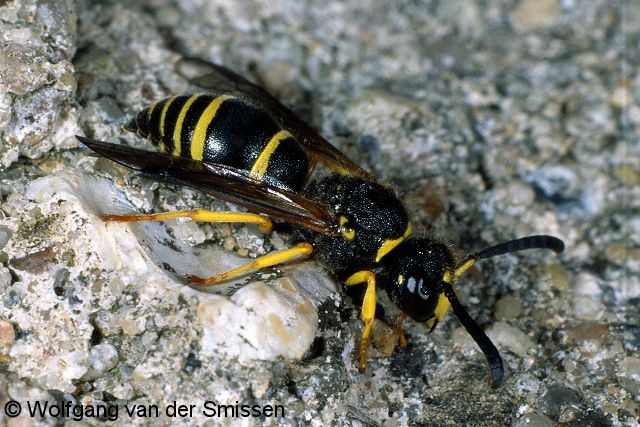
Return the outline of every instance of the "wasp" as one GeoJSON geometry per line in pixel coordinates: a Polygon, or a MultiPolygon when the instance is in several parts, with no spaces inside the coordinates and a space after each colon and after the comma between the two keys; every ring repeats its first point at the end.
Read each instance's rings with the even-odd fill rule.
{"type": "Polygon", "coordinates": [[[82,143],[97,153],[152,179],[192,187],[212,196],[245,208],[249,212],[217,212],[200,209],[161,213],[105,216],[106,221],[157,221],[181,217],[207,222],[236,222],[257,224],[265,234],[271,231],[274,219],[290,223],[297,243],[290,248],[258,257],[244,265],[208,278],[189,276],[188,280],[197,286],[213,285],[250,271],[270,267],[296,259],[313,257],[348,287],[366,285],[361,311],[363,326],[359,346],[359,371],[366,369],[368,344],[376,309],[376,286],[383,288],[400,311],[396,324],[401,348],[407,345],[401,326],[405,315],[433,330],[450,309],[483,352],[490,369],[490,384],[494,389],[501,384],[504,374],[502,359],[496,347],[459,301],[455,292],[455,282],[479,260],[531,248],[550,249],[558,253],[564,250],[564,241],[552,236],[536,235],[505,242],[471,254],[461,259],[455,259],[447,244],[416,231],[405,209],[391,187],[379,182],[368,172],[350,160],[309,125],[264,89],[222,66],[197,60],[182,60],[176,64],[178,72],[187,76],[190,66],[206,67],[207,73],[191,80],[209,92],[171,96],[142,109],[124,128],[156,145],[157,151],[148,151],[77,136],[82,143]],[[329,170],[324,176],[316,178],[313,172],[319,162],[329,170]]]}

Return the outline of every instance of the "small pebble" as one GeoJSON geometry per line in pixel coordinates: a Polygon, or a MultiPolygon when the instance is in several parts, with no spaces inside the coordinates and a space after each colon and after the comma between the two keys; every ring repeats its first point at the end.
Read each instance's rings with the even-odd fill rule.
{"type": "Polygon", "coordinates": [[[495,313],[495,317],[498,319],[508,320],[517,318],[520,314],[522,309],[522,304],[520,300],[510,295],[507,295],[496,302],[495,313]]]}
{"type": "Polygon", "coordinates": [[[557,385],[552,385],[548,388],[546,393],[542,396],[541,405],[545,410],[545,413],[553,419],[558,419],[561,414],[562,406],[575,407],[579,407],[580,403],[580,395],[573,389],[563,385],[555,384],[557,385]]]}
{"type": "Polygon", "coordinates": [[[546,166],[539,169],[532,175],[531,179],[534,185],[548,198],[557,199],[577,199],[579,195],[578,193],[579,189],[577,185],[576,175],[573,171],[565,166],[558,165],[546,166]]]}
{"type": "Polygon", "coordinates": [[[588,321],[597,321],[603,318],[605,311],[605,307],[600,299],[578,295],[573,297],[571,302],[574,315],[577,319],[588,321]]]}
{"type": "Polygon", "coordinates": [[[0,291],[5,289],[5,288],[11,284],[11,279],[12,277],[10,272],[9,269],[4,267],[0,266],[0,291]]]}
{"type": "Polygon", "coordinates": [[[640,185],[640,171],[628,165],[620,165],[615,167],[613,171],[614,175],[622,182],[625,184],[636,186],[640,185]]]}
{"type": "Polygon", "coordinates": [[[618,375],[632,380],[640,384],[640,358],[632,357],[626,357],[619,363],[619,368],[618,375]]]}
{"type": "Polygon", "coordinates": [[[234,237],[230,236],[226,237],[223,241],[223,248],[228,251],[232,251],[236,248],[237,244],[236,240],[234,237]]]}
{"type": "Polygon", "coordinates": [[[629,261],[633,262],[637,264],[640,259],[640,250],[623,243],[613,243],[605,247],[604,253],[607,260],[618,265],[622,265],[629,261]]]}
{"type": "Polygon", "coordinates": [[[91,348],[89,356],[89,368],[83,376],[83,380],[92,380],[97,378],[114,367],[115,367],[118,362],[118,354],[116,348],[112,345],[108,343],[103,343],[91,348]]]}
{"type": "Polygon", "coordinates": [[[522,416],[513,426],[516,427],[554,427],[555,423],[551,419],[546,416],[542,414],[536,413],[530,413],[522,416]]]}
{"type": "Polygon", "coordinates": [[[8,227],[0,225],[0,250],[2,250],[5,246],[11,237],[11,231],[8,227]]]}
{"type": "Polygon", "coordinates": [[[118,322],[119,325],[125,333],[132,336],[140,334],[144,329],[139,326],[138,323],[125,317],[121,317],[118,322]]]}
{"type": "Polygon", "coordinates": [[[598,278],[592,274],[586,273],[580,273],[576,278],[574,282],[574,287],[573,291],[575,295],[597,298],[601,295],[601,291],[598,282],[598,278]]]}
{"type": "Polygon", "coordinates": [[[179,221],[171,228],[176,239],[183,241],[188,242],[195,244],[200,244],[204,242],[206,238],[205,234],[195,221],[189,220],[185,220],[179,221]]]}
{"type": "Polygon", "coordinates": [[[534,202],[535,198],[535,193],[531,186],[521,181],[515,180],[508,185],[508,193],[512,203],[516,203],[525,206],[529,206],[534,202]]]}
{"type": "Polygon", "coordinates": [[[561,15],[560,3],[556,0],[526,0],[521,2],[510,15],[510,19],[514,27],[521,32],[525,32],[539,28],[546,27],[553,25],[557,22],[561,15]]]}
{"type": "Polygon", "coordinates": [[[488,334],[495,345],[501,348],[505,348],[522,357],[528,353],[535,345],[529,337],[517,328],[511,326],[504,322],[496,322],[488,332],[488,334]]]}
{"type": "Polygon", "coordinates": [[[603,323],[584,322],[566,329],[567,337],[578,344],[581,352],[585,355],[589,355],[597,353],[600,350],[607,340],[609,335],[609,329],[607,325],[603,323]]]}
{"type": "Polygon", "coordinates": [[[629,106],[631,100],[631,96],[629,92],[629,80],[620,80],[617,85],[612,92],[610,97],[610,101],[613,106],[617,108],[623,109],[629,106]]]}
{"type": "Polygon", "coordinates": [[[549,276],[551,287],[563,293],[567,291],[569,287],[569,282],[565,268],[559,264],[549,264],[545,265],[544,269],[549,276]]]}
{"type": "Polygon", "coordinates": [[[275,233],[273,233],[270,238],[270,241],[273,246],[275,250],[280,250],[285,249],[285,242],[280,236],[275,233]]]}
{"type": "Polygon", "coordinates": [[[0,350],[5,349],[9,347],[14,343],[15,339],[15,330],[12,323],[4,319],[0,319],[0,350]]]}

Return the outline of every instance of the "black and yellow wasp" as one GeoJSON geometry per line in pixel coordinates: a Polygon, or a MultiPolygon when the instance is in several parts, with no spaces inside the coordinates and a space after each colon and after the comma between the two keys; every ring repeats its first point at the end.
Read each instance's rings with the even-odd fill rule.
{"type": "Polygon", "coordinates": [[[188,217],[196,221],[256,223],[265,234],[272,229],[271,218],[291,223],[299,243],[288,249],[258,257],[245,265],[209,278],[188,277],[193,284],[211,285],[248,271],[277,265],[301,257],[314,257],[347,286],[366,284],[361,314],[364,324],[359,349],[359,367],[362,372],[366,368],[368,343],[376,308],[376,285],[383,287],[402,313],[397,324],[400,346],[407,346],[400,324],[405,314],[433,330],[451,306],[458,319],[482,350],[490,366],[492,387],[500,386],[504,374],[502,360],[497,349],[460,303],[454,291],[455,281],[478,260],[524,249],[545,248],[561,252],[565,246],[560,239],[544,235],[527,237],[506,242],[455,260],[446,244],[415,232],[406,211],[392,189],[376,181],[369,173],[347,158],[307,124],[263,89],[224,67],[195,60],[183,60],[177,64],[177,71],[185,76],[203,66],[209,71],[191,80],[211,92],[189,95],[177,95],[157,102],[143,109],[126,125],[126,129],[148,139],[159,149],[156,153],[78,136],[79,140],[97,153],[153,179],[192,187],[231,203],[247,208],[250,212],[214,212],[201,209],[165,213],[132,215],[107,215],[105,219],[111,221],[141,221],[188,217]],[[332,172],[314,180],[312,173],[318,161],[332,172]]]}

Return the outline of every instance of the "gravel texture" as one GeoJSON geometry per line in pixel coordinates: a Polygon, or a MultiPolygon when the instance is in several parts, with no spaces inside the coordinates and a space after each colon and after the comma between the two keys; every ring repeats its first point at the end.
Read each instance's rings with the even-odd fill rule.
{"type": "Polygon", "coordinates": [[[67,416],[94,426],[109,418],[114,424],[448,426],[635,426],[640,422],[640,115],[640,3],[572,0],[330,1],[151,0],[144,2],[46,0],[0,1],[0,419],[8,425],[57,425],[56,411],[32,418],[27,410],[34,402],[85,411],[67,416]],[[394,352],[393,308],[381,290],[368,370],[360,375],[354,353],[360,333],[360,292],[347,292],[313,261],[255,273],[208,293],[186,286],[182,274],[208,275],[234,267],[254,257],[292,244],[286,225],[266,236],[252,226],[199,224],[186,220],[130,224],[103,223],[100,214],[137,211],[154,212],[193,208],[236,209],[192,190],[154,183],[76,147],[75,133],[149,149],[149,144],[120,129],[144,105],[190,88],[173,66],[182,57],[196,57],[226,65],[267,88],[351,158],[395,187],[414,218],[414,225],[449,241],[457,256],[526,234],[553,234],[565,240],[567,250],[560,257],[544,251],[529,251],[482,261],[456,284],[461,300],[501,351],[507,376],[501,389],[490,389],[485,358],[452,314],[430,334],[421,324],[405,321],[408,349],[394,352]],[[205,402],[230,405],[283,405],[284,416],[213,417],[205,402]],[[11,419],[5,405],[12,400],[22,404],[22,414],[11,419]]]}

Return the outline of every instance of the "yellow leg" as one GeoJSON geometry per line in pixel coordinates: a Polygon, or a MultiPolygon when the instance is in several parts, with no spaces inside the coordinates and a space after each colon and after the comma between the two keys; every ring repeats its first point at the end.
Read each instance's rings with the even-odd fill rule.
{"type": "Polygon", "coordinates": [[[399,312],[396,318],[395,330],[398,335],[398,341],[399,345],[402,349],[406,349],[408,343],[403,331],[402,324],[404,320],[405,316],[405,314],[401,312],[399,312]]]}
{"type": "Polygon", "coordinates": [[[368,343],[373,321],[375,316],[376,304],[375,273],[366,270],[357,272],[352,275],[345,281],[345,285],[350,286],[366,282],[367,286],[361,310],[361,315],[364,325],[363,331],[361,337],[359,351],[359,371],[363,373],[366,368],[368,343]]]}
{"type": "Polygon", "coordinates": [[[210,211],[203,209],[193,209],[180,211],[151,214],[119,215],[105,215],[104,221],[116,221],[120,222],[139,221],[160,221],[170,219],[185,217],[189,217],[195,221],[208,222],[229,222],[254,223],[259,225],[261,231],[265,233],[271,232],[272,228],[272,223],[270,219],[264,216],[252,213],[234,212],[220,212],[210,211]]]}
{"type": "MultiPolygon", "coordinates": [[[[455,268],[454,274],[455,278],[457,278],[461,276],[461,275],[475,264],[476,260],[475,258],[470,258],[455,268]]],[[[444,280],[450,283],[452,282],[450,281],[444,280]]]]}
{"type": "Polygon", "coordinates": [[[265,268],[286,262],[300,256],[308,257],[313,251],[313,246],[308,243],[299,243],[293,247],[285,250],[261,256],[244,265],[229,271],[207,278],[201,278],[194,276],[188,276],[189,281],[197,285],[210,285],[215,284],[232,277],[236,276],[249,270],[265,268]]]}

